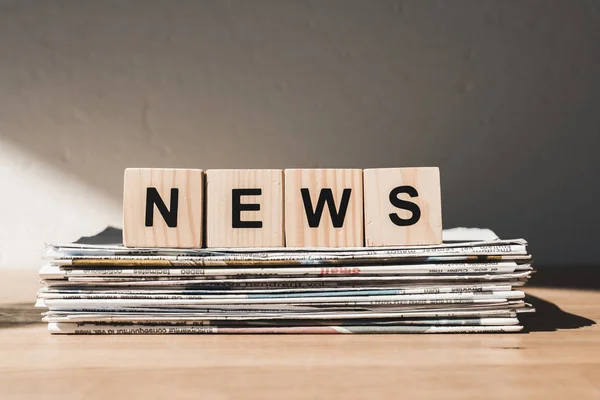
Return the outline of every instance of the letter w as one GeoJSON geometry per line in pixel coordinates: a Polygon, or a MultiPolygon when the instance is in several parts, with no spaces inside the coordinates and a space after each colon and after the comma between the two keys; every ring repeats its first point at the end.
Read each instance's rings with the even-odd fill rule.
{"type": "Polygon", "coordinates": [[[342,228],[349,203],[352,189],[348,188],[344,189],[339,209],[339,213],[336,209],[332,189],[328,188],[322,189],[319,195],[316,208],[314,212],[309,190],[308,188],[301,188],[301,192],[308,223],[311,228],[319,227],[325,203],[327,203],[332,222],[335,228],[342,228]]]}

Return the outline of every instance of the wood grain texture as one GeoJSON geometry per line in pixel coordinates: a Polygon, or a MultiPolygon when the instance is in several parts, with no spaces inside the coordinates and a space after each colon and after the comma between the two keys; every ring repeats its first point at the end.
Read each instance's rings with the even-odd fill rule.
{"type": "Polygon", "coordinates": [[[537,297],[538,314],[531,322],[538,318],[558,331],[543,330],[520,334],[393,335],[271,335],[94,336],[51,336],[40,320],[39,309],[33,308],[33,296],[40,282],[35,270],[3,270],[0,284],[2,297],[0,308],[0,399],[38,398],[49,399],[187,398],[220,399],[234,398],[255,399],[285,398],[290,399],[330,398],[357,399],[392,399],[403,398],[464,400],[469,399],[600,399],[600,324],[567,325],[565,321],[581,319],[600,321],[600,291],[544,288],[526,288],[526,292],[537,297]]]}
{"type": "Polygon", "coordinates": [[[363,220],[362,170],[358,169],[286,169],[285,174],[285,221],[286,247],[356,247],[364,245],[363,220]],[[316,209],[321,190],[331,188],[336,208],[339,212],[344,189],[351,189],[348,205],[342,227],[334,227],[329,208],[325,204],[319,227],[310,227],[301,192],[302,188],[309,189],[313,212],[316,209]]]}
{"type": "Polygon", "coordinates": [[[442,213],[439,169],[435,167],[423,167],[419,168],[400,168],[368,169],[364,170],[364,201],[365,223],[365,236],[366,246],[411,245],[438,244],[442,242],[442,213]],[[421,213],[419,220],[415,224],[408,226],[398,226],[390,219],[390,214],[395,214],[402,219],[409,220],[414,214],[410,211],[395,207],[390,201],[390,194],[394,188],[407,185],[414,187],[418,193],[418,197],[411,197],[407,194],[399,194],[396,198],[417,204],[421,213]]]}
{"type": "Polygon", "coordinates": [[[272,170],[207,170],[207,211],[206,215],[207,235],[206,239],[207,247],[284,247],[283,200],[283,170],[271,169],[272,170]],[[240,204],[256,204],[260,205],[260,210],[244,210],[239,213],[241,221],[260,221],[263,226],[259,228],[245,227],[233,228],[233,200],[232,189],[261,189],[261,195],[245,195],[240,197],[240,204]]]}
{"type": "Polygon", "coordinates": [[[123,209],[123,242],[126,247],[157,247],[196,248],[202,246],[203,203],[203,171],[198,169],[166,169],[144,168],[130,168],[125,170],[123,209]],[[146,199],[147,188],[155,187],[166,206],[170,208],[171,189],[175,188],[179,189],[177,227],[169,227],[155,205],[154,210],[154,217],[153,226],[145,227],[146,199]]]}

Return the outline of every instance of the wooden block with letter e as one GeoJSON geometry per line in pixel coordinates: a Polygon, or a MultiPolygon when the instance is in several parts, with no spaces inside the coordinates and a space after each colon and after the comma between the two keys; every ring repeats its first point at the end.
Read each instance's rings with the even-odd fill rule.
{"type": "Polygon", "coordinates": [[[400,168],[364,169],[365,232],[366,246],[409,245],[415,245],[438,244],[442,242],[442,221],[440,180],[439,169],[435,167],[424,167],[420,168],[400,168]]]}
{"type": "Polygon", "coordinates": [[[202,246],[203,202],[203,171],[198,169],[129,168],[125,170],[124,185],[123,216],[124,220],[123,239],[124,245],[128,247],[155,247],[196,248],[202,246]]]}
{"type": "Polygon", "coordinates": [[[286,247],[359,247],[364,245],[363,224],[363,192],[362,169],[286,169],[285,173],[285,221],[286,247]]]}
{"type": "Polygon", "coordinates": [[[283,170],[272,169],[266,170],[207,170],[207,209],[206,222],[207,228],[206,235],[207,247],[284,247],[283,200],[283,170]]]}

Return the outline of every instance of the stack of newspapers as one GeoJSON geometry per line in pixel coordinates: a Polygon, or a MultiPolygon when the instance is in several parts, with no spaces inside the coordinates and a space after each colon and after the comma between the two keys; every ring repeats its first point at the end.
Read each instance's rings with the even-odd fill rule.
{"type": "Polygon", "coordinates": [[[43,314],[52,334],[166,334],[189,333],[445,333],[516,332],[522,329],[519,316],[534,310],[525,300],[521,288],[532,273],[531,260],[525,240],[499,240],[484,230],[483,240],[472,230],[444,231],[444,245],[369,248],[319,249],[174,249],[126,248],[121,245],[95,245],[85,244],[49,245],[47,253],[48,264],[39,272],[45,286],[39,291],[37,305],[49,309],[43,314]]]}

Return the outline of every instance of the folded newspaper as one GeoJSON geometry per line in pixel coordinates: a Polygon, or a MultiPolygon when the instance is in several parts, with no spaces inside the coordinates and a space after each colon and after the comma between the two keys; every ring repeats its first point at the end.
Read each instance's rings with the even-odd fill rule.
{"type": "Polygon", "coordinates": [[[523,329],[518,317],[535,310],[524,301],[524,292],[519,289],[533,273],[525,239],[501,240],[488,230],[458,228],[444,231],[444,245],[329,249],[325,248],[219,249],[186,249],[126,248],[119,244],[83,244],[47,245],[47,264],[39,270],[44,286],[39,292],[36,306],[49,309],[43,315],[51,333],[62,334],[299,333],[444,333],[517,332],[523,329]]]}

